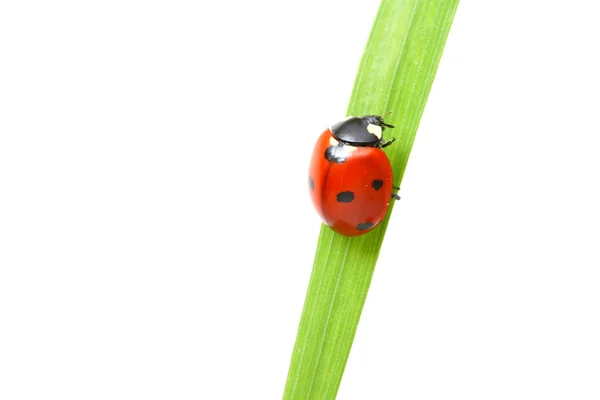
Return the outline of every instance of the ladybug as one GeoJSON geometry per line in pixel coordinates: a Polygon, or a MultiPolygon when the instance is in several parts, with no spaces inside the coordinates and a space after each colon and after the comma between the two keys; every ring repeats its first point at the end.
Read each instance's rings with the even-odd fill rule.
{"type": "Polygon", "coordinates": [[[395,138],[385,142],[383,135],[385,128],[395,128],[385,122],[382,116],[374,115],[357,117],[349,117],[325,130],[316,141],[309,169],[309,189],[312,201],[322,220],[335,231],[346,236],[356,236],[364,234],[372,230],[384,219],[392,198],[399,200],[398,194],[392,192],[399,189],[393,185],[391,163],[382,149],[392,144],[395,138]]]}

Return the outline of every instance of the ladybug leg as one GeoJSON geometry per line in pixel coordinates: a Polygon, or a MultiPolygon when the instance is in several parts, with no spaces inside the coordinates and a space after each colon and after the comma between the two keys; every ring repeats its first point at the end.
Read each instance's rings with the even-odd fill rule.
{"type": "Polygon", "coordinates": [[[380,147],[383,148],[384,148],[392,144],[396,139],[394,138],[392,138],[392,140],[384,142],[385,143],[382,143],[380,147]]]}
{"type": "MultiPolygon", "coordinates": [[[[399,195],[396,193],[392,193],[391,197],[395,199],[395,200],[399,200],[401,199],[399,195]]],[[[396,186],[392,186],[393,189],[398,191],[400,188],[396,186]]]]}

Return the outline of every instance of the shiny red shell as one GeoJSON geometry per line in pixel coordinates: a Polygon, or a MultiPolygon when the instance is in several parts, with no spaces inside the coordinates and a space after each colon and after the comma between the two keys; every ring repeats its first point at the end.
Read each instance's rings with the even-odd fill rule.
{"type": "Polygon", "coordinates": [[[339,233],[346,236],[356,236],[364,234],[375,228],[385,217],[391,200],[392,192],[392,170],[389,160],[382,149],[375,147],[356,147],[340,144],[333,135],[330,129],[326,129],[318,139],[313,152],[309,170],[309,189],[312,201],[323,222],[339,233]],[[326,156],[326,152],[331,152],[331,146],[343,147],[342,153],[346,155],[345,159],[332,160],[326,156]]]}

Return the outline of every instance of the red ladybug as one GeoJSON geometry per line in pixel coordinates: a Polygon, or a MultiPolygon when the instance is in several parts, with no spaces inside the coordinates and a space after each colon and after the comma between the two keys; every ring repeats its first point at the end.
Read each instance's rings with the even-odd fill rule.
{"type": "Polygon", "coordinates": [[[313,152],[309,170],[309,189],[313,203],[322,220],[335,231],[345,236],[357,236],[368,232],[376,227],[384,218],[387,212],[391,198],[400,199],[392,190],[397,188],[393,186],[391,165],[386,155],[381,149],[393,143],[395,139],[383,141],[383,133],[386,127],[395,127],[385,123],[381,116],[368,115],[360,117],[349,117],[325,130],[318,139],[313,152]]]}

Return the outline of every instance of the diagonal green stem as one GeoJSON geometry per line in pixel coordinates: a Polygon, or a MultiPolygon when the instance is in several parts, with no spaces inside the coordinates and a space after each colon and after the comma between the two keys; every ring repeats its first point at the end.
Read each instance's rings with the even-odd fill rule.
{"type": "MultiPolygon", "coordinates": [[[[394,112],[385,120],[397,127],[392,131],[398,140],[386,150],[393,168],[395,184],[399,186],[403,176],[414,139],[459,0],[383,0],[380,7],[359,68],[347,115],[383,114],[388,111],[394,112]]],[[[393,205],[392,203],[387,217],[380,226],[368,234],[353,238],[340,236],[324,225],[321,230],[312,273],[292,357],[283,399],[335,399],[352,344],[393,205]]]]}

